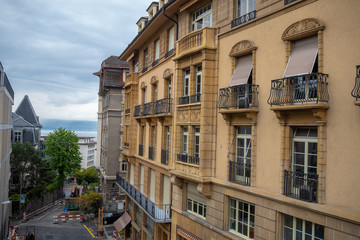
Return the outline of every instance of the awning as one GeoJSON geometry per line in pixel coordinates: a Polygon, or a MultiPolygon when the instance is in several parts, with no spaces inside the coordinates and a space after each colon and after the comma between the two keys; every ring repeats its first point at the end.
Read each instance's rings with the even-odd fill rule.
{"type": "Polygon", "coordinates": [[[252,63],[252,54],[247,54],[249,55],[242,56],[237,58],[237,63],[230,82],[229,87],[239,85],[248,83],[248,79],[251,72],[253,66],[252,63]]]}
{"type": "Polygon", "coordinates": [[[201,240],[201,239],[193,235],[179,227],[177,227],[177,234],[188,240],[201,240]]]}
{"type": "Polygon", "coordinates": [[[292,46],[292,50],[289,59],[284,75],[284,77],[303,74],[311,73],[315,62],[318,50],[318,42],[317,35],[294,41],[292,46]]]}
{"type": "Polygon", "coordinates": [[[117,231],[117,232],[121,232],[127,225],[131,220],[131,216],[125,211],[123,215],[113,223],[114,226],[117,231]]]}

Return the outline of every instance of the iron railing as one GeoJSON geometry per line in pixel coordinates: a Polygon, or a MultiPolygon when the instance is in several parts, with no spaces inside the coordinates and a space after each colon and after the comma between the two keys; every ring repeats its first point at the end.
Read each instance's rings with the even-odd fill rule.
{"type": "Polygon", "coordinates": [[[139,156],[143,156],[143,145],[141,144],[139,144],[139,156]]]}
{"type": "Polygon", "coordinates": [[[296,172],[285,170],[284,173],[284,195],[301,200],[312,202],[317,202],[318,177],[318,175],[312,174],[307,174],[300,172],[296,172]]]}
{"type": "Polygon", "coordinates": [[[156,66],[159,62],[159,59],[158,59],[153,62],[152,63],[152,67],[156,66]]]}
{"type": "Polygon", "coordinates": [[[165,55],[165,59],[169,57],[174,54],[174,49],[172,49],[168,51],[165,55]]]}
{"type": "Polygon", "coordinates": [[[142,73],[145,73],[147,71],[147,67],[145,67],[142,69],[142,73]]]}
{"type": "Polygon", "coordinates": [[[148,102],[150,103],[146,103],[143,105],[143,109],[142,116],[146,116],[154,114],[153,113],[153,102],[148,102]]]}
{"type": "Polygon", "coordinates": [[[178,101],[179,99],[179,105],[189,104],[189,96],[181,96],[183,97],[179,97],[178,101]]]}
{"type": "Polygon", "coordinates": [[[172,99],[170,98],[163,98],[165,99],[158,100],[155,102],[154,113],[155,115],[160,114],[164,114],[173,112],[172,111],[172,99]]]}
{"type": "Polygon", "coordinates": [[[198,94],[197,94],[190,96],[190,103],[197,103],[201,102],[201,93],[200,93],[198,94]]]}
{"type": "Polygon", "coordinates": [[[284,0],[284,5],[286,5],[296,1],[297,0],[284,0]]]}
{"type": "Polygon", "coordinates": [[[352,96],[356,98],[356,102],[359,98],[360,100],[360,65],[356,66],[356,71],[355,84],[353,89],[351,93],[352,96]]]}
{"type": "Polygon", "coordinates": [[[177,154],[177,161],[178,161],[186,163],[194,164],[199,165],[200,160],[199,157],[193,156],[189,156],[185,153],[181,153],[183,154],[177,154]]]}
{"type": "Polygon", "coordinates": [[[165,165],[168,165],[169,155],[169,151],[164,149],[162,149],[161,152],[161,163],[165,165]]]}
{"type": "Polygon", "coordinates": [[[250,186],[251,166],[251,164],[247,164],[243,162],[238,162],[230,161],[229,164],[229,181],[241,184],[241,185],[250,186]]]}
{"type": "MultiPolygon", "coordinates": [[[[14,92],[9,80],[6,74],[7,73],[2,73],[4,75],[3,80],[1,77],[0,82],[0,87],[2,86],[6,87],[5,88],[8,92],[12,98],[13,100],[14,98],[14,92]]],[[[0,74],[1,75],[1,72],[0,74]]]]}
{"type": "Polygon", "coordinates": [[[154,160],[155,152],[155,147],[151,146],[149,146],[149,156],[148,156],[150,160],[154,160]]]}
{"type": "Polygon", "coordinates": [[[258,85],[246,84],[242,84],[244,85],[239,85],[231,87],[225,88],[221,88],[219,94],[218,108],[231,109],[241,109],[254,107],[258,107],[258,90],[259,86],[258,85]]]}
{"type": "Polygon", "coordinates": [[[255,10],[251,12],[250,12],[239,17],[231,21],[231,28],[238,26],[253,19],[255,19],[256,15],[256,11],[255,10]]]}
{"type": "Polygon", "coordinates": [[[125,109],[125,114],[130,114],[130,107],[129,109],[125,109]]]}
{"type": "Polygon", "coordinates": [[[136,107],[135,105],[134,113],[134,117],[138,117],[141,116],[141,109],[142,105],[137,105],[136,107]]]}
{"type": "Polygon", "coordinates": [[[156,222],[171,222],[171,205],[169,204],[156,204],[149,199],[147,198],[139,191],[122,177],[121,177],[120,173],[116,173],[116,182],[121,189],[149,216],[156,222]]]}
{"type": "Polygon", "coordinates": [[[129,143],[128,142],[124,142],[124,147],[129,147],[129,143]]]}
{"type": "Polygon", "coordinates": [[[299,104],[310,103],[329,102],[328,86],[327,77],[328,79],[328,74],[316,73],[302,75],[287,77],[281,79],[271,80],[271,86],[270,95],[267,101],[269,105],[299,104]]]}

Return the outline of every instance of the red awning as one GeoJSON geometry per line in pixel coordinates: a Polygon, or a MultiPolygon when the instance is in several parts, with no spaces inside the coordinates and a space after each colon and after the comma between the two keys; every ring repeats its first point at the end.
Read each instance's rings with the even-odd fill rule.
{"type": "Polygon", "coordinates": [[[118,232],[122,231],[127,225],[131,220],[131,216],[125,211],[123,215],[113,223],[114,226],[117,231],[118,232]]]}

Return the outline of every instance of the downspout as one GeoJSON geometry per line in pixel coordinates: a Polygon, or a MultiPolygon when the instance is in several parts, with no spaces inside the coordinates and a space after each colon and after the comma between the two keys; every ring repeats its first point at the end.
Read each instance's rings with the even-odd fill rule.
{"type": "Polygon", "coordinates": [[[165,12],[165,8],[166,7],[162,8],[162,12],[164,16],[176,24],[176,40],[178,40],[178,22],[173,19],[166,14],[165,12]]]}

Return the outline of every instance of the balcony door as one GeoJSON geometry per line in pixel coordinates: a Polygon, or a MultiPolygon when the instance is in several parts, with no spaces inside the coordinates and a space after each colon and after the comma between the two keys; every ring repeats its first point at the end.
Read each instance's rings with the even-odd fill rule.
{"type": "Polygon", "coordinates": [[[236,130],[236,161],[235,180],[240,182],[244,182],[246,183],[250,182],[250,177],[251,155],[251,126],[239,126],[236,130]]]}

